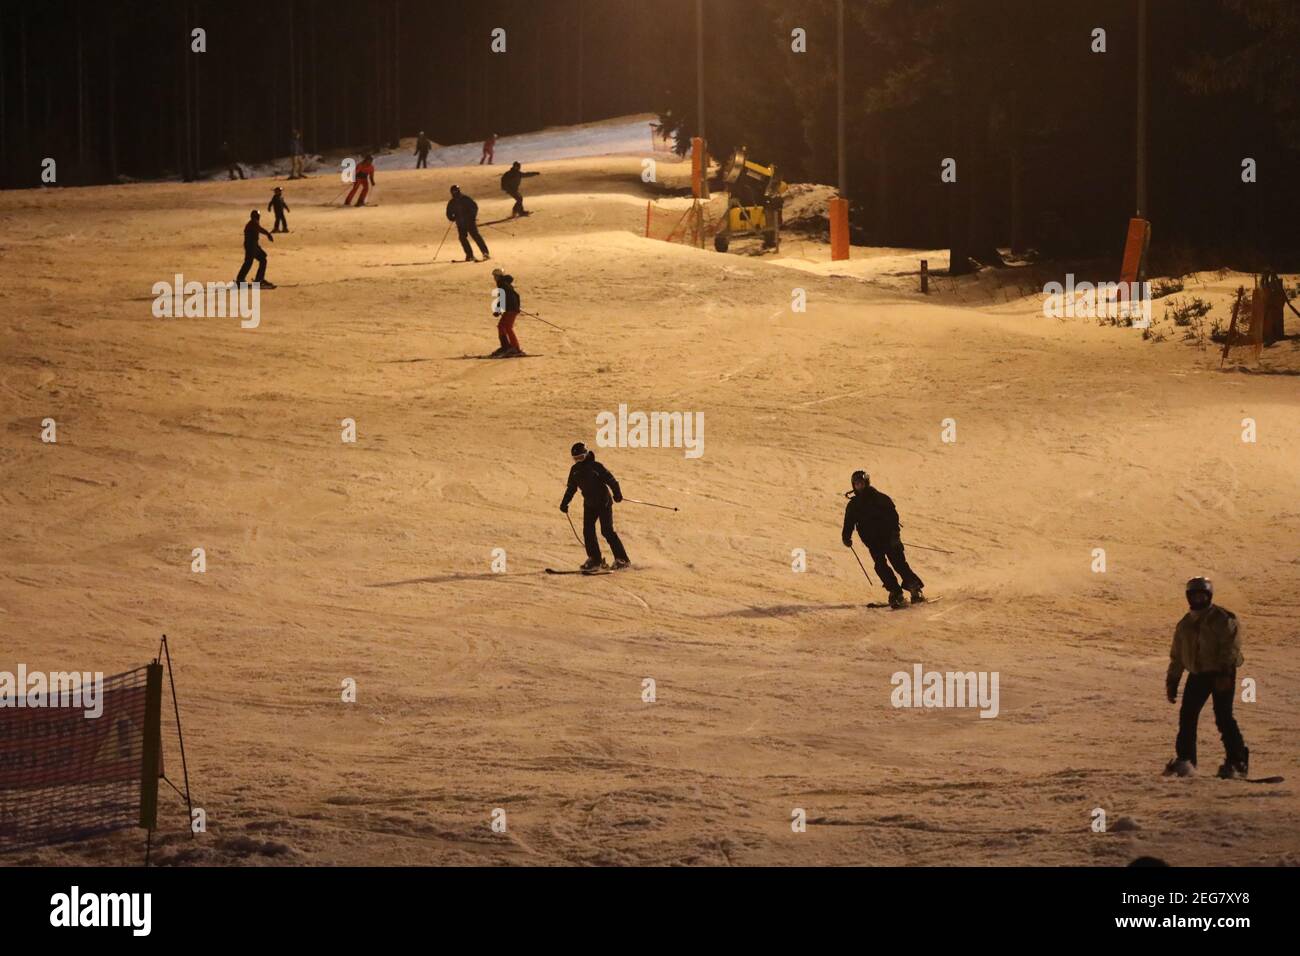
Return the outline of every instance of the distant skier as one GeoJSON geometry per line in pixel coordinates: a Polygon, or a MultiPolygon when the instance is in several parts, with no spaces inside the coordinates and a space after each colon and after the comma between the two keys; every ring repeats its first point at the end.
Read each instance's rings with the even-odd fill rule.
{"type": "Polygon", "coordinates": [[[366,198],[370,188],[375,182],[373,159],[372,155],[367,154],[355,169],[353,186],[344,201],[344,205],[350,205],[355,194],[360,188],[360,195],[355,206],[360,207],[366,205],[366,198]]]}
{"type": "Polygon", "coordinates": [[[514,198],[515,202],[512,211],[512,218],[529,215],[524,208],[523,201],[520,191],[521,179],[541,175],[537,172],[522,172],[520,161],[515,161],[507,172],[502,175],[500,182],[502,190],[514,198]]]}
{"type": "Polygon", "coordinates": [[[472,198],[462,193],[456,184],[450,187],[451,197],[446,206],[446,218],[456,225],[459,239],[465,254],[465,261],[470,262],[475,259],[468,239],[473,238],[482,254],[484,262],[490,258],[488,247],[479,233],[476,221],[478,206],[472,198]]]}
{"type": "Polygon", "coordinates": [[[601,533],[611,548],[615,558],[614,570],[629,567],[630,561],[620,539],[613,528],[613,503],[623,501],[618,481],[606,468],[595,460],[595,456],[581,441],[572,445],[571,454],[574,462],[569,473],[566,491],[560,506],[561,511],[567,513],[569,505],[576,491],[582,490],[584,508],[583,527],[584,542],[588,559],[580,568],[587,573],[607,568],[596,535],[596,525],[599,520],[601,533]]]}
{"type": "Polygon", "coordinates": [[[484,141],[482,147],[482,153],[479,164],[480,165],[486,164],[491,165],[494,161],[494,152],[497,134],[492,132],[484,141]]]}
{"type": "Polygon", "coordinates": [[[291,133],[290,150],[292,167],[289,179],[298,179],[305,178],[303,170],[304,162],[304,151],[301,131],[295,128],[291,133]]]}
{"type": "Polygon", "coordinates": [[[1200,713],[1207,699],[1212,698],[1215,719],[1227,756],[1217,773],[1221,778],[1248,777],[1249,753],[1233,714],[1233,705],[1237,687],[1236,670],[1244,661],[1240,645],[1238,621],[1233,613],[1213,603],[1213,584],[1203,576],[1188,580],[1185,592],[1189,610],[1177,624],[1170,651],[1170,662],[1166,677],[1166,693],[1170,704],[1177,700],[1178,686],[1184,670],[1188,671],[1179,718],[1179,730],[1176,740],[1176,757],[1166,766],[1165,775],[1189,776],[1197,765],[1197,726],[1200,713]]]}
{"type": "Polygon", "coordinates": [[[265,235],[272,243],[275,239],[260,223],[260,212],[255,209],[250,212],[250,218],[244,228],[244,261],[235,281],[236,284],[244,283],[254,260],[258,261],[259,265],[254,282],[261,284],[262,288],[272,289],[276,286],[265,279],[267,264],[267,255],[261,248],[259,242],[260,235],[265,235]]]}
{"type": "Polygon", "coordinates": [[[220,150],[223,164],[227,167],[228,176],[231,181],[235,180],[237,172],[240,180],[245,179],[245,174],[240,165],[235,158],[232,150],[227,141],[223,141],[220,150]]]}
{"type": "Polygon", "coordinates": [[[282,188],[278,186],[274,188],[273,194],[267,208],[268,211],[274,211],[275,217],[272,232],[288,232],[287,222],[284,213],[291,210],[283,196],[282,188]]]}
{"type": "Polygon", "coordinates": [[[498,291],[495,298],[494,315],[499,318],[497,328],[500,344],[499,348],[492,353],[491,357],[521,357],[525,355],[512,328],[521,308],[520,296],[513,286],[513,277],[504,273],[503,269],[495,268],[492,273],[498,291]]]}
{"type": "Polygon", "coordinates": [[[417,161],[416,168],[427,168],[427,158],[432,146],[431,142],[422,130],[418,135],[415,152],[414,153],[417,157],[417,161]]]}
{"type": "Polygon", "coordinates": [[[853,493],[846,507],[842,533],[843,545],[852,547],[852,533],[855,527],[873,559],[875,570],[883,586],[888,590],[890,608],[904,607],[903,589],[910,591],[912,604],[924,602],[923,582],[908,565],[900,535],[900,520],[893,501],[886,495],[872,487],[867,472],[859,470],[852,474],[853,493]],[[901,587],[895,572],[902,578],[901,587]]]}

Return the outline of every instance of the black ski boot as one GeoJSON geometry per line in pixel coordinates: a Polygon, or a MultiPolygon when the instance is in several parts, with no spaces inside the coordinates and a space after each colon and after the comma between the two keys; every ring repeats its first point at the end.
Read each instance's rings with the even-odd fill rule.
{"type": "Polygon", "coordinates": [[[904,593],[901,588],[890,593],[889,600],[889,605],[891,609],[899,609],[905,607],[906,603],[904,599],[904,593]]]}
{"type": "Polygon", "coordinates": [[[613,565],[613,570],[619,570],[624,569],[630,566],[630,560],[626,558],[622,558],[620,559],[616,559],[613,565]]]}
{"type": "Polygon", "coordinates": [[[926,599],[922,592],[922,589],[918,587],[910,591],[911,604],[915,604],[924,603],[926,599]]]}
{"type": "Polygon", "coordinates": [[[586,574],[608,569],[608,566],[603,558],[590,558],[580,566],[579,570],[586,574]]]}

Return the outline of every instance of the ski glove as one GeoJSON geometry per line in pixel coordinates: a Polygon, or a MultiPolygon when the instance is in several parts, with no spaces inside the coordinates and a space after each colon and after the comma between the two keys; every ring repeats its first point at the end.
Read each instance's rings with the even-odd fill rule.
{"type": "Polygon", "coordinates": [[[843,542],[844,546],[848,547],[852,547],[852,541],[851,537],[844,537],[843,542]]]}
{"type": "Polygon", "coordinates": [[[623,499],[621,493],[616,492],[613,497],[614,503],[621,503],[623,499]]]}
{"type": "Polygon", "coordinates": [[[568,510],[568,504],[560,504],[560,511],[567,514],[568,510]]]}
{"type": "Polygon", "coordinates": [[[1167,683],[1166,688],[1167,698],[1170,703],[1175,703],[1177,699],[1178,685],[1177,683],[1167,683]]]}

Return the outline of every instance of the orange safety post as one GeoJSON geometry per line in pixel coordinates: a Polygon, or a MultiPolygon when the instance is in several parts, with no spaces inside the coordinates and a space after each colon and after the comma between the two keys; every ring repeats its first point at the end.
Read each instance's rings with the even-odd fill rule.
{"type": "Polygon", "coordinates": [[[832,261],[845,260],[849,259],[849,241],[848,200],[843,198],[834,198],[829,201],[829,211],[832,257],[832,261]]]}

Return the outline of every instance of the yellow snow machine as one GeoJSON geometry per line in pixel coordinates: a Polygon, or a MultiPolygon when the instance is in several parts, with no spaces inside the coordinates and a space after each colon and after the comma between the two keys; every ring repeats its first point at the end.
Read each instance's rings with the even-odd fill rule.
{"type": "Polygon", "coordinates": [[[761,236],[763,250],[779,250],[783,196],[788,186],[778,178],[776,166],[763,166],[746,158],[746,148],[736,149],[723,172],[728,198],[727,208],[714,237],[715,250],[726,253],[733,237],[744,236],[761,236]]]}

